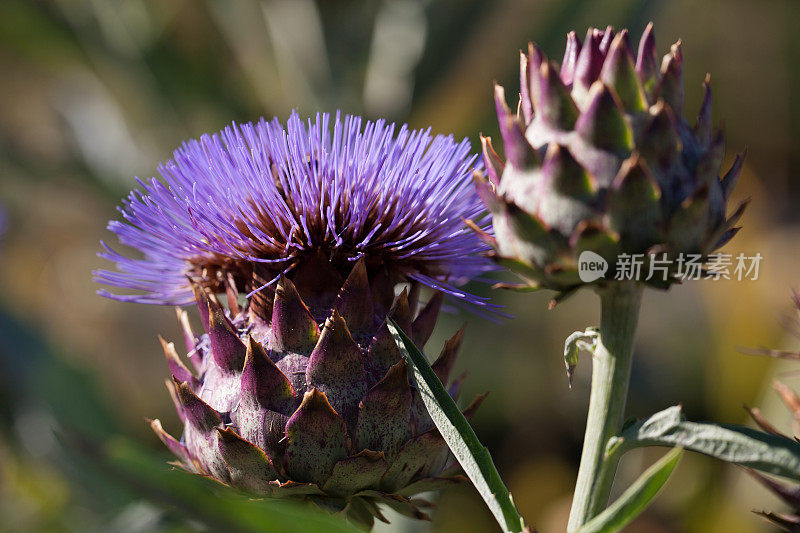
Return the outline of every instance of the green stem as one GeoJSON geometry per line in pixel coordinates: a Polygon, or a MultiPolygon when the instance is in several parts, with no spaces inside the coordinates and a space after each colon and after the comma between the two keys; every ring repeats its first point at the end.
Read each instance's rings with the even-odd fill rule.
{"type": "Polygon", "coordinates": [[[642,291],[642,287],[635,283],[613,283],[597,290],[601,300],[601,322],[598,342],[594,353],[590,401],[583,448],[574,497],[567,530],[573,532],[604,509],[608,500],[619,457],[613,457],[604,462],[604,452],[608,440],[619,432],[622,424],[631,368],[633,342],[637,326],[642,291]]]}

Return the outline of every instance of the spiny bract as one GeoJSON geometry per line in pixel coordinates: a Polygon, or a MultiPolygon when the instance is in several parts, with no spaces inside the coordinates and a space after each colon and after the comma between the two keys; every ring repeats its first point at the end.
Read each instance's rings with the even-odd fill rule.
{"type": "MultiPolygon", "coordinates": [[[[187,144],[161,169],[166,183],[154,179],[132,194],[121,211],[126,221],[109,225],[122,241],[143,251],[146,259],[131,259],[107,249],[103,256],[117,261],[120,272],[97,272],[97,279],[117,286],[142,290],[146,294],[119,298],[154,303],[184,303],[193,292],[206,333],[198,336],[191,330],[187,313],[179,310],[190,365],[183,362],[173,344],[162,341],[173,379],[166,383],[185,428],[180,440],[169,435],[155,419],[151,427],[187,469],[255,494],[309,500],[369,527],[383,503],[410,516],[425,518],[425,502],[411,496],[464,480],[450,471],[448,448],[431,421],[385,322],[389,313],[420,347],[432,333],[445,292],[474,305],[490,305],[457,289],[455,285],[495,267],[483,255],[488,249],[463,223],[463,218],[480,217],[483,208],[471,182],[474,158],[467,143],[400,128],[380,122],[363,124],[356,118],[335,119],[331,133],[327,114],[304,126],[295,113],[285,129],[276,121],[236,126],[187,144]],[[424,285],[437,290],[424,306],[418,301],[424,285]]],[[[432,367],[456,398],[463,378],[449,379],[463,332],[456,333],[432,367]]],[[[464,411],[470,414],[480,404],[481,396],[464,411]]]]}
{"type": "MultiPolygon", "coordinates": [[[[673,266],[679,254],[707,254],[730,240],[739,228],[734,227],[745,207],[744,202],[730,218],[726,218],[726,204],[742,167],[743,154],[738,155],[731,169],[720,179],[725,142],[721,130],[712,133],[710,77],[705,77],[703,101],[695,127],[690,127],[682,116],[684,98],[681,42],[674,44],[659,66],[652,24],[643,33],[636,58],[630,45],[627,31],[589,29],[583,43],[571,31],[560,68],[531,43],[520,59],[520,100],[516,115],[507,107],[503,88],[496,85],[495,102],[507,160],[503,163],[487,138],[482,138],[486,174],[475,172],[476,187],[493,216],[495,237],[483,236],[496,249],[496,259],[516,271],[533,286],[553,289],[565,294],[582,285],[578,272],[578,259],[583,251],[591,251],[606,260],[611,267],[601,283],[613,278],[619,254],[665,255],[673,266]]],[[[663,278],[650,283],[665,286],[663,278]]]]}

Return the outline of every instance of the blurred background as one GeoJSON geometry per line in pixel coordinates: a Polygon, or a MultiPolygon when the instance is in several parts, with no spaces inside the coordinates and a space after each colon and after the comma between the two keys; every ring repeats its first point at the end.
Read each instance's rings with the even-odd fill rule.
{"type": "MultiPolygon", "coordinates": [[[[770,389],[775,376],[800,389],[800,366],[744,355],[739,347],[799,347],[780,325],[789,308],[789,290],[800,282],[800,182],[793,176],[800,161],[800,104],[790,96],[800,88],[797,2],[786,1],[392,0],[361,2],[338,0],[4,0],[0,5],[0,201],[5,212],[0,268],[0,531],[184,531],[202,526],[182,519],[181,504],[125,481],[118,464],[79,453],[63,436],[68,433],[100,447],[110,443],[129,464],[139,454],[167,473],[167,455],[143,419],[159,416],[170,432],[180,428],[162,381],[168,373],[155,335],[178,338],[173,309],[114,302],[96,296],[90,270],[105,265],[95,255],[120,198],[135,185],[134,176],[149,178],[182,140],[220,129],[232,121],[338,109],[371,117],[385,117],[470,139],[478,151],[477,132],[498,136],[492,101],[492,80],[504,83],[510,96],[517,93],[518,50],[534,39],[552,58],[560,60],[567,31],[575,29],[581,37],[589,25],[628,27],[637,41],[648,20],[654,20],[660,52],[683,38],[687,113],[699,108],[703,75],[712,72],[715,122],[725,121],[729,160],[746,145],[749,153],[735,200],[753,196],[742,231],[725,252],[764,255],[758,280],[689,282],[666,293],[649,291],[644,302],[628,412],[641,417],[680,402],[691,419],[747,424],[743,403],[761,407],[776,426],[791,432],[791,420],[770,389]]],[[[592,294],[582,294],[547,312],[548,295],[492,292],[516,318],[503,324],[487,324],[477,317],[455,313],[442,318],[427,351],[434,354],[463,321],[470,323],[459,366],[471,372],[466,393],[492,392],[474,420],[477,433],[490,450],[523,515],[543,532],[563,531],[577,468],[588,397],[589,361],[582,359],[572,391],[567,386],[562,355],[564,337],[598,321],[598,303],[592,294]]],[[[750,510],[782,507],[739,469],[690,453],[653,507],[629,529],[638,532],[759,532],[772,530],[750,510]]],[[[487,532],[497,527],[470,486],[443,492],[432,524],[396,519],[384,532],[487,532]]],[[[623,487],[663,451],[645,450],[625,457],[616,486],[623,487]]]]}

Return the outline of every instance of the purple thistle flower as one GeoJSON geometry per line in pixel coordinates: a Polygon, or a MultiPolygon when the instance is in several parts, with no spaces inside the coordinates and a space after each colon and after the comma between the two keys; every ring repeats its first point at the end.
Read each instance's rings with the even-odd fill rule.
{"type": "Polygon", "coordinates": [[[345,278],[355,261],[364,257],[369,273],[384,269],[392,281],[417,282],[473,304],[487,306],[485,300],[458,290],[457,286],[493,268],[482,254],[489,249],[464,224],[464,219],[484,220],[484,208],[473,189],[471,176],[476,160],[466,139],[457,144],[451,136],[432,136],[429,130],[412,130],[382,121],[370,122],[351,116],[331,118],[328,114],[319,114],[305,125],[294,111],[285,128],[277,119],[230,126],[218,133],[184,143],[169,161],[158,168],[163,180],[139,181],[141,188],[131,192],[120,209],[124,221],[110,221],[108,228],[118,236],[121,243],[144,252],[144,260],[119,254],[104,243],[100,256],[116,262],[118,271],[102,270],[94,272],[96,281],[142,293],[122,295],[100,290],[99,294],[122,301],[182,305],[195,301],[191,282],[221,293],[229,279],[250,297],[277,281],[280,274],[294,275],[305,266],[332,270],[345,278]]]}
{"type": "MultiPolygon", "coordinates": [[[[195,335],[184,311],[178,311],[189,363],[183,361],[173,343],[162,342],[173,380],[167,385],[184,426],[180,440],[168,434],[156,419],[150,425],[186,470],[213,477],[224,484],[264,496],[313,499],[368,529],[375,517],[383,519],[377,504],[384,504],[409,516],[425,519],[424,502],[410,496],[465,480],[450,474],[448,449],[425,408],[419,390],[410,383],[405,361],[386,324],[389,313],[421,348],[433,332],[444,292],[461,301],[494,311],[497,307],[456,287],[494,268],[485,254],[489,249],[465,223],[465,218],[484,226],[484,209],[471,179],[476,160],[467,142],[383,122],[364,122],[359,118],[321,115],[305,124],[293,112],[285,128],[276,120],[228,127],[220,133],[186,143],[159,170],[164,181],[153,178],[129,196],[120,210],[124,219],[108,225],[122,243],[144,252],[144,259],[133,259],[106,247],[101,256],[116,262],[119,271],[97,271],[97,281],[141,292],[135,295],[102,294],[118,300],[180,305],[196,300],[205,334],[195,335]],[[435,294],[422,305],[419,288],[432,288],[435,294]],[[217,297],[225,292],[227,310],[217,297]],[[410,285],[395,295],[398,283],[410,285]],[[241,308],[241,293],[249,299],[241,308]]],[[[465,375],[455,376],[453,371],[464,330],[447,341],[431,368],[457,400],[465,375]]],[[[481,402],[481,395],[464,412],[469,416],[481,402]]]]}

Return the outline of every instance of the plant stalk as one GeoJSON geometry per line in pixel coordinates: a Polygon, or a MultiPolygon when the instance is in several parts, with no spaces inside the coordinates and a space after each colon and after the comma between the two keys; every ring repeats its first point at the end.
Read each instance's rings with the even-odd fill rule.
{"type": "Polygon", "coordinates": [[[620,431],[623,420],[631,369],[633,343],[637,326],[643,286],[634,282],[610,284],[597,290],[601,300],[601,321],[598,340],[593,357],[593,363],[590,401],[583,448],[574,496],[567,531],[572,533],[602,511],[607,504],[619,459],[616,455],[605,460],[605,450],[608,440],[620,431]]]}

